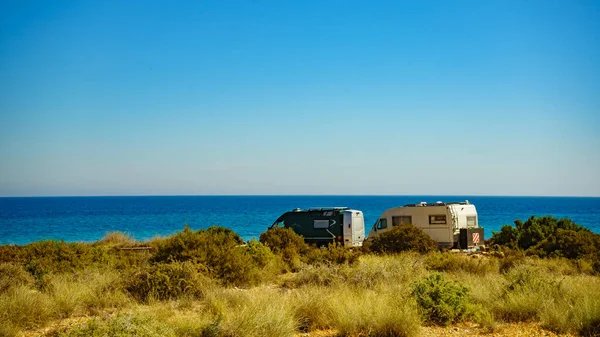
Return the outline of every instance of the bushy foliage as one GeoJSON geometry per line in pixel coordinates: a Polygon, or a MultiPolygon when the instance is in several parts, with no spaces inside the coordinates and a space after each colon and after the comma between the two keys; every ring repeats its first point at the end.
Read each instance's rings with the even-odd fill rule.
{"type": "Polygon", "coordinates": [[[441,273],[434,273],[426,278],[414,283],[412,294],[416,299],[425,319],[429,322],[444,325],[455,322],[461,319],[465,312],[467,307],[468,293],[468,288],[456,282],[448,281],[441,273]]]}
{"type": "Polygon", "coordinates": [[[33,278],[22,266],[11,263],[0,263],[0,294],[8,291],[11,287],[15,287],[32,284],[34,280],[33,278]]]}
{"type": "Polygon", "coordinates": [[[416,251],[422,253],[433,251],[437,249],[437,244],[431,237],[415,226],[408,224],[405,224],[395,227],[388,231],[384,232],[373,238],[369,238],[370,244],[370,248],[373,252],[380,253],[398,253],[404,251],[416,251]]]}
{"type": "Polygon", "coordinates": [[[338,243],[332,243],[325,247],[318,248],[314,247],[310,249],[306,256],[306,262],[310,264],[325,264],[329,265],[342,264],[349,264],[351,265],[357,262],[361,254],[361,250],[346,247],[338,243]]]}
{"type": "Polygon", "coordinates": [[[231,230],[226,228],[214,226],[209,228],[196,231],[192,230],[186,225],[183,231],[179,232],[172,236],[160,241],[156,242],[157,250],[152,259],[153,262],[181,261],[190,261],[204,263],[217,259],[234,247],[242,245],[243,241],[240,236],[231,230]]]}
{"type": "Polygon", "coordinates": [[[125,289],[133,296],[140,301],[145,302],[151,299],[162,300],[176,299],[183,296],[196,297],[201,297],[205,288],[211,285],[210,280],[201,273],[201,266],[188,261],[184,262],[159,263],[140,269],[128,276],[125,282],[125,289]]]}
{"type": "MultiPolygon", "coordinates": [[[[600,235],[593,233],[584,227],[575,223],[569,219],[558,219],[550,216],[538,217],[532,216],[527,221],[515,220],[515,227],[507,225],[503,226],[499,232],[494,232],[489,244],[511,249],[518,249],[526,251],[530,255],[536,255],[544,257],[563,257],[571,259],[576,259],[585,258],[591,261],[596,261],[600,256],[600,235]]],[[[597,271],[600,272],[600,264],[597,271]]]]}
{"type": "Polygon", "coordinates": [[[595,234],[588,231],[579,231],[564,229],[558,229],[555,233],[547,238],[539,244],[539,249],[547,255],[549,256],[564,257],[570,259],[577,259],[585,257],[591,257],[600,252],[600,235],[595,234]]]}
{"type": "Polygon", "coordinates": [[[203,266],[205,273],[210,277],[221,280],[225,284],[243,286],[259,283],[265,275],[263,269],[273,260],[273,256],[269,253],[268,248],[257,242],[252,242],[248,245],[243,245],[243,241],[238,234],[229,229],[221,227],[211,227],[203,230],[193,231],[186,226],[184,230],[164,240],[154,242],[158,249],[150,261],[154,263],[166,263],[174,261],[181,262],[189,261],[195,264],[203,266]]]}
{"type": "Polygon", "coordinates": [[[124,233],[116,231],[117,232],[110,232],[106,234],[103,238],[95,243],[97,245],[121,246],[133,246],[138,244],[132,237],[124,233]]]}
{"type": "Polygon", "coordinates": [[[259,241],[263,244],[271,249],[274,253],[279,255],[290,268],[295,269],[299,264],[302,255],[306,253],[308,249],[308,245],[304,241],[303,237],[294,232],[292,228],[286,228],[275,226],[260,235],[259,241]]]}
{"type": "Polygon", "coordinates": [[[575,231],[583,231],[590,232],[586,228],[573,222],[569,218],[558,219],[551,216],[547,216],[539,217],[531,216],[527,221],[515,220],[515,228],[508,225],[503,226],[500,232],[494,232],[490,242],[492,244],[496,244],[514,248],[518,248],[526,250],[539,244],[556,233],[559,229],[575,231]]]}
{"type": "Polygon", "coordinates": [[[248,253],[251,257],[255,264],[260,268],[264,268],[277,263],[277,258],[273,252],[266,246],[260,242],[255,240],[251,240],[246,244],[246,249],[248,253]]]}
{"type": "Polygon", "coordinates": [[[95,247],[89,244],[81,243],[67,243],[63,241],[49,240],[42,240],[23,246],[18,246],[10,245],[0,246],[0,262],[11,262],[24,265],[29,264],[34,264],[49,272],[69,272],[82,269],[91,265],[98,265],[106,262],[104,258],[103,250],[108,249],[105,247],[95,247]]]}

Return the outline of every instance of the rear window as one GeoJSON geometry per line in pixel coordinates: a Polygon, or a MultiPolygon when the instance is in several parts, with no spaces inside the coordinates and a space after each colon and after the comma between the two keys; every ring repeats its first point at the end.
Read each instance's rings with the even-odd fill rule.
{"type": "Polygon", "coordinates": [[[475,216],[467,216],[466,219],[467,227],[476,227],[477,225],[477,217],[475,216]]]}

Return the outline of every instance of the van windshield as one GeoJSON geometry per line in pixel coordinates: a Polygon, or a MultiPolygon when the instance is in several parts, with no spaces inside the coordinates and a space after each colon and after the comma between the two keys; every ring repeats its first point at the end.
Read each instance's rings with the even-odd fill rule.
{"type": "Polygon", "coordinates": [[[385,218],[380,218],[375,225],[376,227],[376,229],[383,229],[387,228],[387,219],[385,218]]]}

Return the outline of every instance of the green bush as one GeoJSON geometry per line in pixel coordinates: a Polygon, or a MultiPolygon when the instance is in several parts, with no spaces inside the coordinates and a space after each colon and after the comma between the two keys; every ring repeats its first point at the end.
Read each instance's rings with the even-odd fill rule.
{"type": "Polygon", "coordinates": [[[388,231],[382,233],[370,240],[370,248],[373,252],[380,253],[398,253],[404,251],[416,251],[422,253],[433,251],[437,249],[437,244],[431,237],[415,226],[407,224],[405,224],[395,227],[388,231]]]}
{"type": "Polygon", "coordinates": [[[154,242],[157,248],[151,262],[156,263],[164,263],[173,261],[182,262],[189,261],[203,266],[207,276],[221,280],[224,284],[243,286],[259,283],[264,276],[262,268],[267,265],[268,253],[254,242],[244,247],[243,241],[236,233],[229,229],[220,227],[212,227],[203,230],[193,231],[186,226],[184,230],[168,238],[154,242]]]}
{"type": "Polygon", "coordinates": [[[271,249],[274,253],[279,255],[288,266],[293,269],[297,268],[301,259],[301,255],[304,255],[308,250],[308,246],[304,241],[303,237],[294,232],[291,228],[285,228],[276,226],[268,230],[260,235],[259,241],[263,244],[271,249]]]}
{"type": "Polygon", "coordinates": [[[124,287],[130,294],[140,301],[145,302],[151,299],[162,300],[176,299],[183,296],[196,297],[202,297],[205,289],[211,285],[211,281],[200,272],[201,266],[188,261],[184,262],[158,263],[138,270],[127,277],[126,278],[124,287]]]}
{"type": "Polygon", "coordinates": [[[452,282],[445,279],[443,275],[439,273],[434,273],[426,278],[414,283],[412,294],[416,299],[418,305],[426,321],[433,323],[444,325],[458,321],[462,318],[467,308],[468,292],[468,288],[456,282],[452,282]]]}
{"type": "Polygon", "coordinates": [[[537,245],[556,233],[559,229],[575,231],[584,231],[589,232],[589,230],[582,226],[575,223],[568,218],[558,219],[551,216],[547,216],[539,217],[531,216],[527,221],[515,220],[515,228],[507,225],[503,226],[500,232],[494,232],[489,242],[491,245],[496,244],[513,248],[528,249],[537,245]]]}
{"type": "Polygon", "coordinates": [[[325,264],[329,265],[338,264],[349,264],[351,265],[357,262],[361,254],[360,250],[343,246],[342,244],[336,243],[332,243],[325,247],[319,247],[321,248],[312,247],[309,250],[305,258],[307,263],[312,264],[325,264]]]}
{"type": "MultiPolygon", "coordinates": [[[[532,216],[527,221],[515,220],[515,228],[508,225],[503,226],[500,232],[494,232],[488,244],[503,250],[523,250],[528,255],[536,255],[542,257],[563,257],[571,259],[585,259],[589,261],[600,261],[600,235],[593,233],[584,227],[573,222],[569,218],[557,219],[551,216],[537,217],[532,216]]],[[[600,263],[592,263],[591,268],[600,274],[600,263]]],[[[506,269],[503,262],[501,262],[501,271],[506,269]]]]}
{"type": "Polygon", "coordinates": [[[155,262],[182,261],[190,261],[202,263],[214,260],[232,248],[243,244],[241,237],[230,229],[214,226],[204,230],[193,231],[186,225],[183,231],[165,239],[156,241],[157,249],[151,261],[155,262]]]}
{"type": "Polygon", "coordinates": [[[555,233],[540,243],[539,247],[547,256],[564,257],[571,259],[576,259],[595,256],[600,250],[600,235],[585,231],[578,231],[566,229],[558,229],[555,233]]]}
{"type": "Polygon", "coordinates": [[[34,281],[33,277],[25,270],[22,266],[11,263],[0,263],[0,294],[5,292],[9,290],[10,288],[20,286],[32,284],[34,281]]]}
{"type": "Polygon", "coordinates": [[[43,240],[22,246],[8,245],[4,245],[0,246],[0,263],[11,263],[26,266],[35,266],[37,271],[43,271],[46,273],[60,273],[80,271],[86,268],[91,267],[97,268],[118,266],[125,268],[147,260],[147,255],[142,252],[128,252],[119,250],[118,245],[114,243],[117,238],[113,236],[113,244],[97,243],[92,244],[75,242],[69,243],[63,241],[49,240],[43,240]]]}
{"type": "Polygon", "coordinates": [[[246,249],[248,253],[259,268],[263,268],[275,263],[277,259],[273,252],[265,245],[258,241],[254,240],[250,240],[246,245],[246,249]]]}

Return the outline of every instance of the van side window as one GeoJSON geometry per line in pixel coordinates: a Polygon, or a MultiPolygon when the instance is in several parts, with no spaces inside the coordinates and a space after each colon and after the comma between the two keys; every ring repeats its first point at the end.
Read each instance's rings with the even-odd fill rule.
{"type": "Polygon", "coordinates": [[[429,215],[429,223],[432,224],[446,224],[446,215],[429,215]]]}
{"type": "Polygon", "coordinates": [[[383,229],[387,228],[387,219],[385,218],[381,218],[377,223],[377,229],[383,229]]]}
{"type": "Polygon", "coordinates": [[[403,224],[412,224],[412,216],[393,216],[392,219],[392,225],[395,226],[399,226],[403,224]]]}

